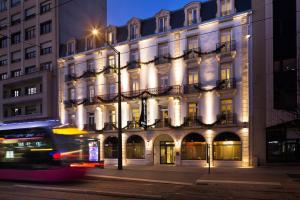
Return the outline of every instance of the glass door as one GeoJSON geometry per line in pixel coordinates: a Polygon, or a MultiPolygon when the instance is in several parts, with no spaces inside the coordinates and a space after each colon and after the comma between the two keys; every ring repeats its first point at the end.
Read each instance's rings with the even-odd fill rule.
{"type": "Polygon", "coordinates": [[[161,141],[160,144],[160,164],[174,164],[175,159],[174,154],[174,143],[172,142],[161,141]]]}

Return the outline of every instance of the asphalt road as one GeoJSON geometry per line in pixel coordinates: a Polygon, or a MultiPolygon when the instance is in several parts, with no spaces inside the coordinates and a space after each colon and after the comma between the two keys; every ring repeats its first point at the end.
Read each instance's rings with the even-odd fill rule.
{"type": "Polygon", "coordinates": [[[163,199],[182,200],[186,199],[191,200],[197,199],[222,200],[242,199],[251,200],[268,200],[272,199],[277,200],[300,200],[300,191],[292,191],[280,186],[260,185],[234,184],[211,184],[187,185],[152,183],[133,181],[117,180],[101,179],[89,177],[83,180],[75,182],[55,184],[45,184],[22,182],[14,182],[0,181],[0,200],[78,200],[97,200],[101,199],[114,200],[151,199],[163,199]]]}

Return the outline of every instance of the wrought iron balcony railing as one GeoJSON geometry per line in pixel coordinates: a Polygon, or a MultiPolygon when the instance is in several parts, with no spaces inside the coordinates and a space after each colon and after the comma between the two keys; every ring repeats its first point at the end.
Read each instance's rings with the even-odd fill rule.
{"type": "Polygon", "coordinates": [[[231,79],[218,80],[216,83],[217,86],[219,90],[223,90],[234,89],[236,88],[236,79],[234,78],[229,78],[231,79]]]}
{"type": "Polygon", "coordinates": [[[113,74],[117,72],[116,66],[105,66],[104,69],[104,74],[107,75],[113,74]]]}
{"type": "Polygon", "coordinates": [[[186,60],[195,59],[200,57],[201,56],[197,53],[195,52],[201,52],[201,48],[199,46],[198,48],[188,49],[184,51],[184,60],[186,60]]]}
{"type": "Polygon", "coordinates": [[[105,122],[104,125],[104,131],[109,131],[116,130],[117,126],[116,128],[116,122],[105,122]]]}
{"type": "Polygon", "coordinates": [[[164,118],[162,119],[157,119],[155,120],[155,124],[154,128],[162,128],[169,127],[170,122],[171,124],[171,119],[169,118],[164,118]]]}
{"type": "Polygon", "coordinates": [[[132,70],[141,68],[141,65],[138,63],[141,61],[137,60],[135,61],[131,61],[127,62],[127,67],[128,65],[127,70],[132,70]]]}
{"type": "Polygon", "coordinates": [[[234,113],[224,113],[217,115],[218,126],[219,125],[233,125],[237,123],[236,116],[236,114],[234,113]]]}
{"type": "Polygon", "coordinates": [[[184,122],[186,127],[190,127],[201,126],[202,118],[202,116],[192,116],[194,117],[189,116],[191,117],[186,117],[184,118],[184,122]]]}
{"type": "Polygon", "coordinates": [[[188,84],[184,85],[184,94],[186,94],[199,93],[199,89],[201,88],[201,83],[195,83],[193,84],[188,84]]]}
{"type": "Polygon", "coordinates": [[[171,54],[166,54],[164,55],[160,55],[155,57],[155,65],[159,65],[164,64],[171,63],[171,59],[169,59],[170,55],[171,54]]]}
{"type": "Polygon", "coordinates": [[[137,121],[128,121],[127,124],[127,129],[139,129],[140,127],[139,122],[137,121]]]}
{"type": "Polygon", "coordinates": [[[151,88],[147,89],[147,90],[151,97],[151,95],[152,95],[156,96],[155,95],[159,96],[174,95],[180,95],[182,92],[182,87],[179,85],[172,85],[174,86],[159,87],[155,88],[151,88]]]}
{"type": "Polygon", "coordinates": [[[71,81],[76,80],[76,74],[72,73],[65,75],[65,82],[67,82],[71,81]]]}
{"type": "Polygon", "coordinates": [[[84,130],[91,131],[95,131],[96,129],[96,124],[84,124],[84,130]]]}
{"type": "Polygon", "coordinates": [[[220,51],[220,53],[229,53],[236,50],[236,42],[235,40],[231,40],[231,41],[219,43],[216,44],[216,48],[219,49],[217,48],[221,48],[220,51]]]}

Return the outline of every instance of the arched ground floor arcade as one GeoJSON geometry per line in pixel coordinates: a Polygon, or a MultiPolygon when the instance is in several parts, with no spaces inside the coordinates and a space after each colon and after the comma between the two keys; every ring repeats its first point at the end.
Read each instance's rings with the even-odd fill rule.
{"type": "MultiPolygon", "coordinates": [[[[241,167],[245,167],[249,166],[249,136],[248,128],[221,128],[212,130],[202,129],[172,129],[150,130],[134,130],[122,133],[122,147],[123,165],[158,165],[197,166],[206,167],[209,161],[213,167],[224,166],[241,167]]],[[[105,161],[105,165],[117,164],[117,158],[118,154],[117,149],[118,140],[116,132],[102,133],[98,136],[100,148],[100,159],[105,161]]]]}

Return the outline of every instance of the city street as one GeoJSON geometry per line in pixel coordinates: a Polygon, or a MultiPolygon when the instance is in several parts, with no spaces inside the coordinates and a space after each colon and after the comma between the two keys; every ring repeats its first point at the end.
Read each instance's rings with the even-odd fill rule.
{"type": "Polygon", "coordinates": [[[51,199],[55,200],[70,199],[113,199],[206,199],[257,199],[261,200],[268,199],[300,199],[300,177],[297,168],[290,168],[286,169],[274,168],[234,169],[213,169],[211,175],[206,174],[206,169],[175,167],[137,167],[125,168],[122,172],[113,168],[103,169],[93,169],[84,180],[70,183],[50,184],[45,184],[22,182],[0,182],[0,200],[21,199],[31,200],[38,199],[51,199]]]}

